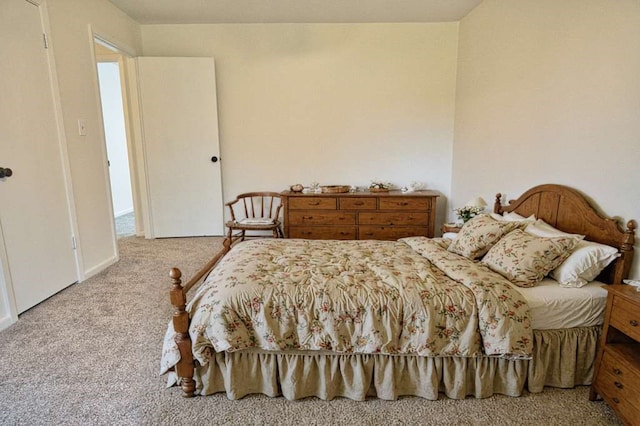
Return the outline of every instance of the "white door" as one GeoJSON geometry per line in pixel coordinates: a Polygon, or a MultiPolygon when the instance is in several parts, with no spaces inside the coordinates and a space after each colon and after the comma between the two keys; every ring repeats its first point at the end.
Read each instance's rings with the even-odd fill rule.
{"type": "Polygon", "coordinates": [[[0,63],[0,167],[12,169],[12,176],[0,179],[0,220],[8,264],[3,266],[10,279],[18,313],[22,312],[77,281],[76,261],[72,241],[71,223],[64,177],[60,142],[57,128],[48,58],[44,44],[42,22],[39,8],[24,0],[3,0],[0,4],[0,44],[4,59],[0,63]]]}
{"type": "Polygon", "coordinates": [[[147,236],[151,238],[214,235],[223,235],[223,209],[219,152],[218,125],[214,59],[209,58],[141,57],[137,61],[144,146],[146,161],[150,224],[147,236]]]}

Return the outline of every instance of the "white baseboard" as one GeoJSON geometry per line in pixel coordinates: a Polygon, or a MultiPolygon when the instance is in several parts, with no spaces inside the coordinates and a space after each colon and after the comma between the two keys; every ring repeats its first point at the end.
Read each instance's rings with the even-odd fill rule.
{"type": "Polygon", "coordinates": [[[0,330],[3,330],[7,328],[11,325],[15,323],[10,316],[5,316],[1,318],[0,319],[0,330]]]}
{"type": "Polygon", "coordinates": [[[84,281],[97,274],[101,272],[108,267],[114,264],[119,260],[119,256],[114,256],[89,269],[85,270],[84,277],[83,281],[84,281]]]}

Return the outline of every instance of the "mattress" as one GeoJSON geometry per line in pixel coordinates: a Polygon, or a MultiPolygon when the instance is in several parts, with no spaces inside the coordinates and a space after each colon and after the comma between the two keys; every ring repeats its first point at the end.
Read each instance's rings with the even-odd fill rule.
{"type": "Polygon", "coordinates": [[[568,288],[560,287],[556,281],[550,278],[546,278],[531,289],[514,286],[524,297],[529,305],[532,321],[532,329],[537,330],[546,330],[579,327],[588,327],[603,324],[607,295],[607,291],[602,287],[606,284],[595,281],[580,288],[568,288]]]}

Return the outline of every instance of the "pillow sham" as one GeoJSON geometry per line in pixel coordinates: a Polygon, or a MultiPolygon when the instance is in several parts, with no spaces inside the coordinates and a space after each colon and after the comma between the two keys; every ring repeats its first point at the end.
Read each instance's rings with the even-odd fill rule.
{"type": "Polygon", "coordinates": [[[455,240],[449,246],[448,250],[473,260],[483,255],[503,236],[519,226],[519,223],[513,222],[497,221],[487,214],[481,214],[473,218],[464,224],[455,240]]]}
{"type": "MultiPolygon", "coordinates": [[[[560,286],[567,287],[581,287],[594,280],[602,271],[607,266],[619,256],[620,254],[617,248],[595,242],[585,241],[580,241],[571,254],[565,261],[551,272],[550,276],[556,280],[560,286]]],[[[543,221],[539,219],[537,222],[527,227],[525,231],[533,235],[548,237],[569,236],[575,236],[578,234],[570,234],[560,231],[543,221]]]]}
{"type": "Polygon", "coordinates": [[[530,224],[525,228],[525,232],[526,232],[532,235],[544,237],[565,237],[569,236],[580,237],[584,238],[584,235],[577,234],[573,234],[561,231],[552,226],[541,219],[537,219],[536,221],[530,224]]]}
{"type": "Polygon", "coordinates": [[[567,258],[571,254],[571,250],[578,244],[580,238],[571,236],[550,238],[533,236],[517,228],[502,238],[490,249],[481,262],[491,269],[508,279],[514,284],[521,287],[532,287],[567,258]]]}

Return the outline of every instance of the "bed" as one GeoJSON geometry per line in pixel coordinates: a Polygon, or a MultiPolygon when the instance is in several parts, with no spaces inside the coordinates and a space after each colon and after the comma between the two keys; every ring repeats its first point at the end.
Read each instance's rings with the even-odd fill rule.
{"type": "MultiPolygon", "coordinates": [[[[185,397],[225,392],[231,400],[255,393],[298,399],[313,396],[328,400],[339,396],[361,401],[370,396],[391,400],[407,394],[434,400],[441,394],[454,399],[489,397],[495,393],[518,397],[523,391],[540,392],[544,386],[567,388],[591,383],[606,294],[600,285],[619,283],[629,275],[635,240],[635,222],[629,221],[624,231],[614,219],[602,217],[582,194],[568,187],[548,184],[534,187],[504,206],[498,193],[493,212],[498,215],[510,214],[542,221],[556,229],[617,249],[610,264],[591,282],[579,288],[560,289],[556,281],[546,278],[535,286],[514,286],[525,274],[511,277],[490,268],[500,268],[505,258],[494,255],[509,237],[534,238],[521,235],[526,222],[500,226],[505,230],[482,255],[469,259],[450,249],[464,240],[409,238],[398,241],[349,241],[267,240],[242,242],[232,248],[228,245],[183,285],[179,269],[172,268],[170,298],[175,310],[164,340],[160,373],[167,373],[169,384],[179,384],[185,397]],[[187,305],[187,292],[196,286],[195,293],[187,305]]],[[[554,244],[567,244],[565,260],[580,237],[552,238],[554,244]]],[[[507,256],[513,256],[513,246],[506,245],[507,256]]]]}

